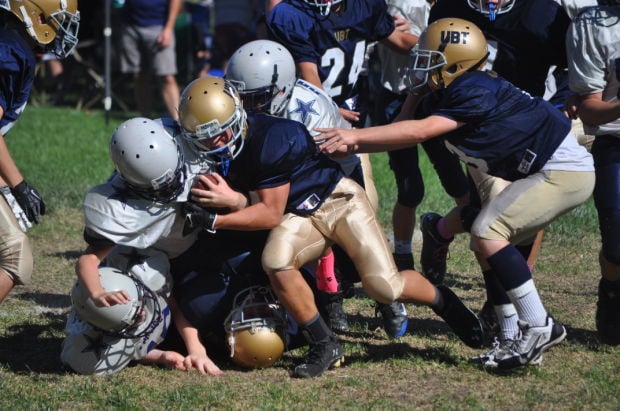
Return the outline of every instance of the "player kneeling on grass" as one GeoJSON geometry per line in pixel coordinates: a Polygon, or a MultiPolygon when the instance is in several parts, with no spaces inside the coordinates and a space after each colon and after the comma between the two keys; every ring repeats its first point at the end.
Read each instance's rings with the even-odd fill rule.
{"type": "Polygon", "coordinates": [[[498,194],[490,198],[479,210],[468,206],[455,208],[435,230],[445,239],[466,230],[471,233],[472,246],[482,267],[489,298],[495,307],[501,325],[501,339],[490,351],[478,357],[478,361],[488,366],[506,369],[539,362],[543,351],[563,340],[567,331],[547,313],[539,296],[526,261],[513,244],[533,235],[558,217],[585,202],[592,193],[595,181],[592,157],[577,141],[571,133],[571,122],[561,112],[544,100],[529,95],[493,73],[482,71],[488,56],[486,39],[480,29],[470,22],[455,18],[437,20],[426,28],[412,54],[412,61],[408,77],[411,89],[423,96],[416,107],[414,95],[409,96],[397,122],[383,126],[352,130],[344,129],[323,129],[316,141],[326,140],[319,148],[328,153],[388,150],[412,146],[432,138],[441,138],[447,147],[464,162],[490,175],[502,178],[511,182],[498,194]]]}

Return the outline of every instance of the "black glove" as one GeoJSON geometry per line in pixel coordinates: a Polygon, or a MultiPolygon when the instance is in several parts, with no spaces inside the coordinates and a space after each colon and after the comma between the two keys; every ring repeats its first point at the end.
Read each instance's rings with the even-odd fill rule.
{"type": "Polygon", "coordinates": [[[11,189],[11,191],[16,200],[25,213],[30,222],[39,223],[39,216],[45,214],[46,206],[37,190],[24,181],[20,183],[11,189]]]}
{"type": "Polygon", "coordinates": [[[185,222],[183,230],[183,235],[187,235],[196,229],[202,228],[211,233],[215,233],[216,231],[214,227],[217,217],[217,213],[212,213],[194,203],[189,202],[184,204],[185,222]]]}

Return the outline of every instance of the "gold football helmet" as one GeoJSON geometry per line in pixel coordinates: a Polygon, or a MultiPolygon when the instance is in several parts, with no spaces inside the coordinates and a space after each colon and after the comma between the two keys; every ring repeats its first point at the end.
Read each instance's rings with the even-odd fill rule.
{"type": "Polygon", "coordinates": [[[458,18],[445,18],[436,21],[428,26],[422,33],[417,44],[411,52],[411,62],[406,75],[406,82],[411,90],[417,89],[427,85],[434,90],[445,88],[458,77],[467,72],[484,69],[488,54],[486,38],[482,32],[474,23],[458,18]]]}
{"type": "Polygon", "coordinates": [[[59,59],[69,56],[78,42],[78,35],[80,19],[79,12],[77,8],[77,0],[0,0],[0,9],[5,9],[17,17],[25,26],[28,33],[38,45],[48,52],[54,53],[59,59]]]}
{"type": "Polygon", "coordinates": [[[250,368],[264,368],[272,365],[282,356],[286,346],[285,340],[286,326],[285,312],[270,289],[265,287],[255,286],[240,291],[235,297],[232,310],[225,320],[225,328],[227,335],[231,358],[239,366],[250,368]]]}
{"type": "Polygon", "coordinates": [[[242,106],[238,93],[232,84],[223,78],[215,77],[204,77],[193,81],[184,89],[181,95],[179,109],[179,121],[183,129],[183,136],[194,144],[203,154],[207,154],[214,163],[221,163],[234,158],[240,153],[243,147],[246,130],[246,113],[242,106]],[[208,141],[226,132],[229,128],[233,135],[224,147],[214,148],[209,148],[208,141]]]}

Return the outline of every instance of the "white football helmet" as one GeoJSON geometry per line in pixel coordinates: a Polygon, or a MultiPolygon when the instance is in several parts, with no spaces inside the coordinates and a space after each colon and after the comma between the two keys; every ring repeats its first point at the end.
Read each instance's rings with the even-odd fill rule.
{"type": "Polygon", "coordinates": [[[226,79],[234,84],[243,101],[244,108],[249,111],[265,112],[279,117],[285,109],[291,96],[296,79],[296,69],[294,59],[288,50],[279,43],[269,40],[256,40],[245,44],[235,51],[228,63],[226,71],[226,79]]]}
{"type": "Polygon", "coordinates": [[[485,0],[467,0],[469,7],[475,10],[480,13],[488,16],[490,21],[494,21],[497,14],[503,14],[508,12],[512,9],[514,5],[517,0],[500,0],[496,3],[485,0]]]}
{"type": "Polygon", "coordinates": [[[237,157],[243,148],[247,126],[246,121],[247,116],[237,91],[231,83],[223,78],[206,76],[193,81],[185,88],[181,94],[179,109],[179,121],[183,129],[183,136],[190,141],[201,151],[210,157],[215,164],[221,164],[237,157]],[[209,140],[224,134],[229,128],[232,135],[229,141],[224,147],[215,148],[209,147],[209,140]]]}
{"type": "Polygon", "coordinates": [[[280,358],[285,350],[286,333],[287,325],[285,312],[270,289],[266,287],[254,286],[240,291],[235,297],[232,310],[227,317],[224,324],[227,335],[231,358],[237,365],[250,368],[261,368],[271,366],[280,358]]]}
{"type": "Polygon", "coordinates": [[[59,58],[64,58],[70,55],[78,42],[78,34],[80,22],[77,0],[0,0],[0,9],[4,9],[10,12],[24,24],[28,33],[36,43],[44,50],[54,54],[59,58]]]}
{"type": "Polygon", "coordinates": [[[342,0],[304,0],[305,3],[313,7],[318,9],[319,13],[323,16],[327,16],[331,12],[331,7],[344,1],[342,0]]]}
{"type": "Polygon", "coordinates": [[[158,295],[147,287],[137,278],[116,268],[108,267],[99,267],[100,282],[106,291],[117,291],[124,290],[131,296],[131,301],[125,304],[119,304],[107,307],[98,307],[89,296],[87,291],[78,280],[71,291],[72,306],[81,319],[102,332],[116,337],[134,339],[139,338],[148,340],[152,333],[161,334],[161,329],[167,329],[166,318],[164,314],[168,307],[164,298],[158,295]]]}
{"type": "MultiPolygon", "coordinates": [[[[125,368],[132,360],[137,360],[136,355],[136,345],[134,340],[109,335],[93,328],[89,328],[76,333],[68,332],[62,343],[61,358],[62,363],[69,367],[74,371],[83,375],[110,375],[118,372],[125,368]]],[[[68,328],[73,320],[69,319],[68,328]]]]}
{"type": "Polygon", "coordinates": [[[111,159],[119,173],[131,189],[141,196],[155,202],[166,203],[174,200],[183,191],[185,178],[184,161],[181,149],[175,140],[160,123],[146,118],[136,117],[122,123],[114,132],[109,143],[109,150],[111,159]]]}

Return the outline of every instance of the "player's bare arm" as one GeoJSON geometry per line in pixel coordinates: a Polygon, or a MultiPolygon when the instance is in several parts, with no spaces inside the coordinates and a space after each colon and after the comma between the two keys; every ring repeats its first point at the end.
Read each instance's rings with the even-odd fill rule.
{"type": "Polygon", "coordinates": [[[96,306],[105,307],[128,303],[131,299],[130,295],[125,290],[113,291],[106,291],[103,287],[99,279],[99,266],[103,260],[112,250],[114,246],[100,247],[88,246],[85,252],[78,259],[76,266],[76,274],[81,284],[85,287],[96,306]]]}
{"type": "Polygon", "coordinates": [[[219,208],[226,208],[232,211],[237,211],[245,208],[248,204],[248,198],[242,193],[236,191],[231,188],[223,177],[216,173],[202,175],[198,175],[191,192],[191,200],[199,204],[204,207],[219,208]]]}
{"type": "Polygon", "coordinates": [[[578,112],[579,116],[585,124],[594,125],[599,125],[609,123],[614,121],[620,117],[620,100],[610,101],[603,101],[602,92],[582,96],[580,103],[578,106],[578,112]]]}

